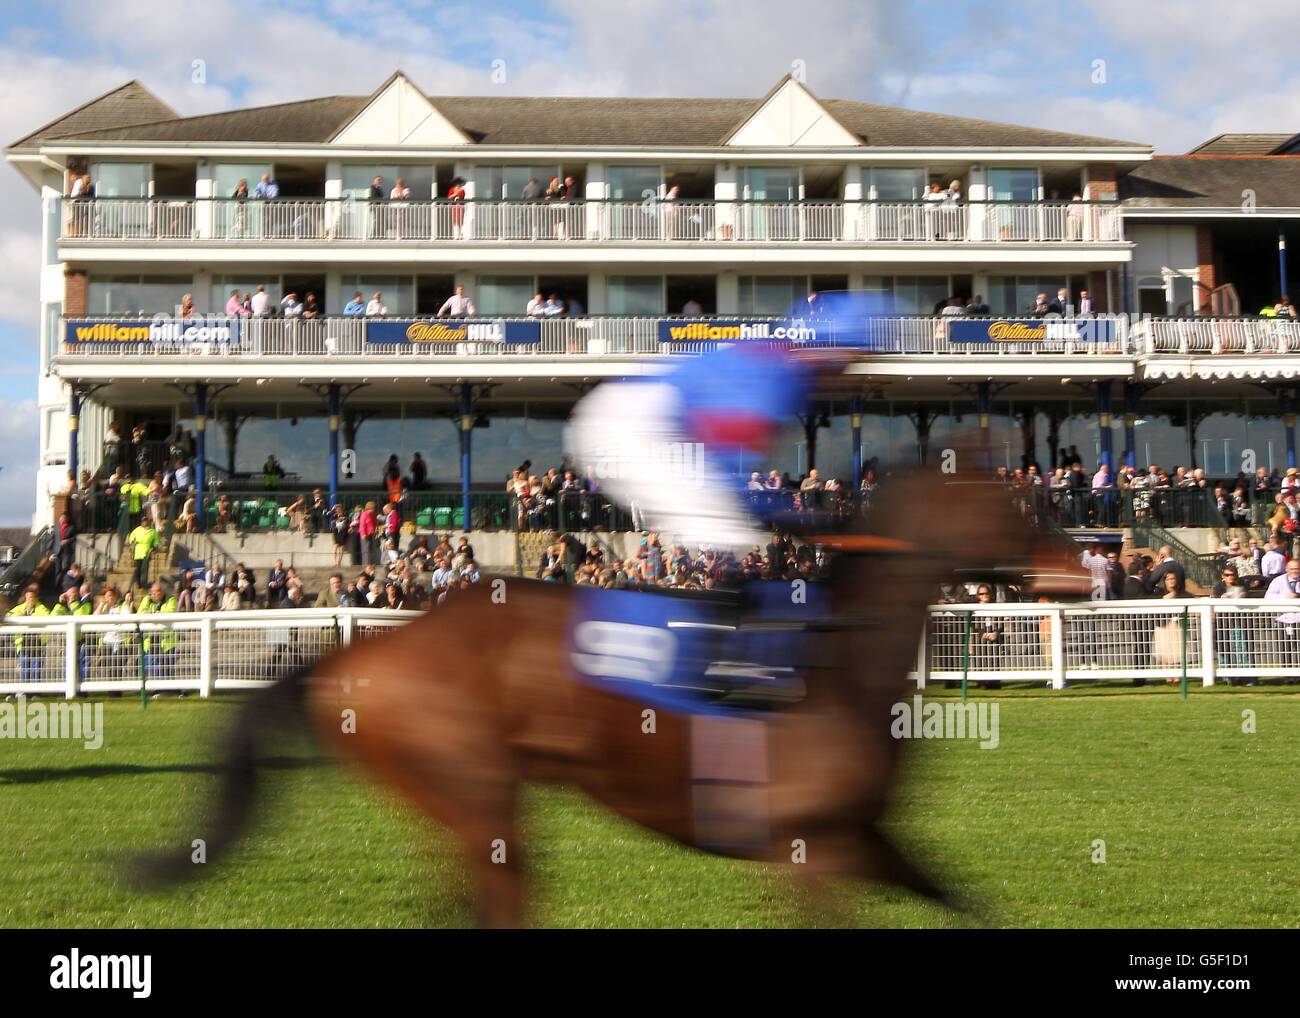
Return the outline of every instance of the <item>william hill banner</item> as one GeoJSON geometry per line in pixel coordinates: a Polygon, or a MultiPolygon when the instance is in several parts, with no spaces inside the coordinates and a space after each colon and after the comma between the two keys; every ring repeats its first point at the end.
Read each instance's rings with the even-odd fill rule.
{"type": "Polygon", "coordinates": [[[180,321],[159,318],[154,320],[70,320],[66,322],[65,341],[69,343],[93,343],[150,344],[157,347],[185,347],[195,344],[239,345],[241,333],[241,322],[237,319],[200,318],[180,321]]]}
{"type": "Polygon", "coordinates": [[[828,325],[812,324],[802,320],[786,319],[758,321],[746,320],[707,319],[691,320],[661,320],[658,326],[660,343],[775,341],[795,342],[806,344],[831,341],[831,329],[828,325]]]}
{"type": "Polygon", "coordinates": [[[1010,320],[977,319],[971,320],[954,318],[948,321],[949,339],[951,343],[1030,343],[1053,342],[1108,343],[1114,341],[1114,324],[1109,320],[1087,319],[1072,320],[1041,318],[1010,320]]]}
{"type": "Polygon", "coordinates": [[[473,342],[478,343],[535,344],[540,342],[540,323],[536,321],[518,321],[458,319],[392,320],[366,320],[365,341],[369,344],[435,344],[473,342]]]}

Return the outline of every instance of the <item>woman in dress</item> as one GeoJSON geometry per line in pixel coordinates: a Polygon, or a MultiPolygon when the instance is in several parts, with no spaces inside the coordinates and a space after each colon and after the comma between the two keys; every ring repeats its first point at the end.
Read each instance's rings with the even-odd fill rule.
{"type": "MultiPolygon", "coordinates": [[[[1171,668],[1181,666],[1183,659],[1184,624],[1181,615],[1174,615],[1165,622],[1156,626],[1153,636],[1151,656],[1157,667],[1171,668]]],[[[1161,599],[1181,599],[1187,596],[1184,585],[1179,576],[1173,572],[1166,572],[1163,578],[1163,591],[1160,595],[1161,599]]],[[[1177,685],[1181,680],[1176,677],[1170,677],[1165,680],[1167,685],[1177,685]]]]}
{"type": "Polygon", "coordinates": [[[332,534],[333,544],[334,565],[336,569],[341,566],[348,540],[350,527],[346,512],[342,504],[338,503],[334,507],[333,511],[329,519],[329,528],[332,534]]]}
{"type": "Polygon", "coordinates": [[[447,193],[447,200],[452,203],[451,212],[451,219],[453,227],[453,239],[464,239],[463,232],[463,226],[465,214],[465,205],[467,194],[462,178],[457,177],[452,180],[447,193]]]}
{"type": "MultiPolygon", "coordinates": [[[[1234,610],[1215,614],[1215,643],[1222,665],[1229,668],[1243,668],[1250,667],[1245,615],[1234,610]]],[[[1212,597],[1237,599],[1247,597],[1247,588],[1241,580],[1237,568],[1231,564],[1222,568],[1220,580],[1212,589],[1212,597]]],[[[1228,686],[1254,684],[1256,680],[1227,677],[1228,686]]]]}

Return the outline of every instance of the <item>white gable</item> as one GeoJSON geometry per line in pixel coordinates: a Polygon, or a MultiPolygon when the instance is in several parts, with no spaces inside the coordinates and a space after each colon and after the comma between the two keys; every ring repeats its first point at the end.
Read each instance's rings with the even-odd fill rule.
{"type": "Polygon", "coordinates": [[[793,79],[788,79],[725,143],[733,147],[827,147],[860,146],[862,142],[840,125],[807,89],[793,79]]]}
{"type": "Polygon", "coordinates": [[[468,144],[466,136],[434,107],[432,103],[407,79],[399,74],[369,102],[363,110],[331,140],[334,145],[403,145],[436,147],[468,144]]]}

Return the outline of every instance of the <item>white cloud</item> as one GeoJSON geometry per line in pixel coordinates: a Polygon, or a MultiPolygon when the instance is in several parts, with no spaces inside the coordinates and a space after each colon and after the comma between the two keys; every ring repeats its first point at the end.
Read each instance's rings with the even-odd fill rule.
{"type": "Polygon", "coordinates": [[[39,457],[39,408],[36,400],[11,400],[0,397],[0,469],[0,526],[29,526],[32,520],[37,468],[39,457]]]}

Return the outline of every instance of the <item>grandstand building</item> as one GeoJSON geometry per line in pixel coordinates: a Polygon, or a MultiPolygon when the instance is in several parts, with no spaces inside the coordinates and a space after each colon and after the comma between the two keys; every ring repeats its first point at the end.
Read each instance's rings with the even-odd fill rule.
{"type": "Polygon", "coordinates": [[[268,453],[291,474],[284,488],[375,489],[390,453],[405,466],[419,450],[436,485],[464,493],[455,522],[471,528],[470,491],[498,491],[517,464],[560,465],[562,423],[577,397],[603,379],[656,372],[722,339],[775,337],[783,328],[826,341],[825,323],[798,311],[811,292],[858,291],[888,296],[892,311],[855,344],[859,394],[829,401],[786,433],[770,466],[796,476],[814,465],[849,484],[870,463],[882,471],[932,455],[955,428],[987,427],[998,463],[1055,465],[1056,449],[1075,446],[1090,469],[1103,460],[1203,466],[1211,476],[1233,477],[1246,460],[1270,468],[1294,465],[1295,372],[1300,323],[1256,314],[1288,290],[1279,248],[1299,212],[1300,148],[1293,136],[1223,136],[1182,157],[1154,157],[1148,145],[817,97],[789,76],[760,99],[638,99],[427,96],[399,71],[368,96],[338,96],[183,118],[134,81],[92,100],[8,146],[6,158],[42,195],[40,454],[36,524],[45,523],[68,471],[100,470],[111,421],[166,447],[177,428],[192,435],[200,491],[260,484],[268,453]],[[227,300],[262,288],[274,310],[288,294],[314,295],[318,317],[227,317],[227,300]],[[1037,294],[1064,291],[1063,320],[1027,316],[1037,294]],[[947,300],[968,304],[980,294],[993,320],[937,313],[947,300]],[[474,318],[436,318],[459,286],[474,304],[474,318]],[[526,315],[533,296],[557,297],[567,315],[526,315]],[[383,304],[384,316],[344,315],[355,294],[383,304]],[[411,196],[392,200],[399,177],[411,196]],[[925,198],[933,183],[953,194],[925,198]]]}

